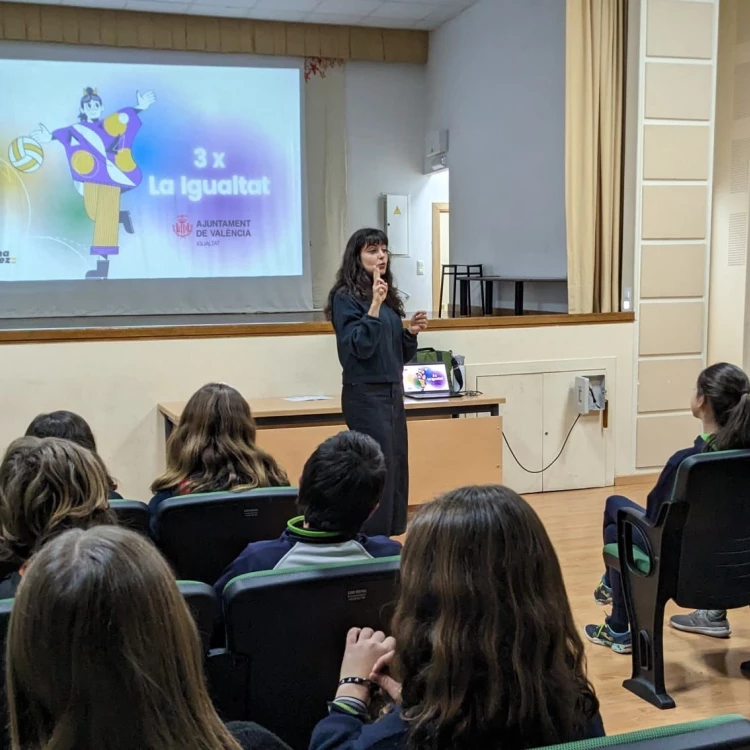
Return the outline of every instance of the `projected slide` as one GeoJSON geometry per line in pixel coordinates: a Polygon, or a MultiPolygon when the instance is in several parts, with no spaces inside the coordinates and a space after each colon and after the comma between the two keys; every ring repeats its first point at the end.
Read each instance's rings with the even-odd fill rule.
{"type": "Polygon", "coordinates": [[[0,78],[3,82],[3,111],[0,120],[0,282],[93,279],[149,279],[296,276],[303,274],[300,70],[287,68],[206,67],[10,60],[0,60],[0,78]]]}

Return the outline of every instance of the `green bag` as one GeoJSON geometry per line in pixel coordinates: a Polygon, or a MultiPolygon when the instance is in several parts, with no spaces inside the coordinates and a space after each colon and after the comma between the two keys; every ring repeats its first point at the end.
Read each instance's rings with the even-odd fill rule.
{"type": "Polygon", "coordinates": [[[452,351],[442,351],[431,348],[419,348],[413,361],[419,364],[444,363],[449,373],[450,373],[455,365],[452,351]]]}
{"type": "MultiPolygon", "coordinates": [[[[458,363],[453,356],[452,351],[446,350],[438,350],[431,348],[422,348],[418,349],[415,357],[412,361],[418,364],[427,364],[440,363],[445,364],[449,379],[450,389],[452,392],[456,390],[455,377],[456,368],[458,363]]],[[[459,379],[459,389],[463,386],[463,382],[459,379]]]]}

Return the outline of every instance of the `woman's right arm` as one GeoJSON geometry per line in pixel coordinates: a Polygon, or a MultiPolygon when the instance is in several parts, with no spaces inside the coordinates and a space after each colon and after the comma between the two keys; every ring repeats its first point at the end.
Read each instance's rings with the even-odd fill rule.
{"type": "Polygon", "coordinates": [[[353,354],[358,359],[368,359],[373,355],[380,341],[383,325],[381,319],[372,315],[372,310],[364,315],[355,300],[349,294],[339,294],[333,299],[332,322],[339,342],[353,354]]]}

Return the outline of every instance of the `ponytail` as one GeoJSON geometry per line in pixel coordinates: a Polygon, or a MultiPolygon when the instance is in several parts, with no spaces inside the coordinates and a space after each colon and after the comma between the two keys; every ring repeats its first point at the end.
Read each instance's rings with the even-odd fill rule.
{"type": "Polygon", "coordinates": [[[744,391],[741,395],[739,400],[729,412],[725,424],[719,428],[712,442],[712,449],[717,450],[746,449],[750,448],[750,398],[748,392],[744,391]]]}

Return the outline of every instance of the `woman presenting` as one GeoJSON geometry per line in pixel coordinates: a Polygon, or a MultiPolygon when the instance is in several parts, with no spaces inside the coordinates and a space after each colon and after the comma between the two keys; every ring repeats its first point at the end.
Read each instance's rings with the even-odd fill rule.
{"type": "Polygon", "coordinates": [[[389,263],[388,238],[382,231],[375,229],[360,229],[348,241],[334,285],[329,294],[325,312],[335,329],[339,359],[343,369],[342,410],[348,428],[369,435],[379,442],[384,454],[387,468],[386,483],[380,505],[363,527],[363,534],[399,535],[405,531],[408,501],[408,441],[403,396],[403,365],[415,356],[417,349],[417,334],[427,328],[427,314],[422,311],[415,313],[405,330],[401,321],[405,315],[402,301],[394,285],[389,263]]]}

